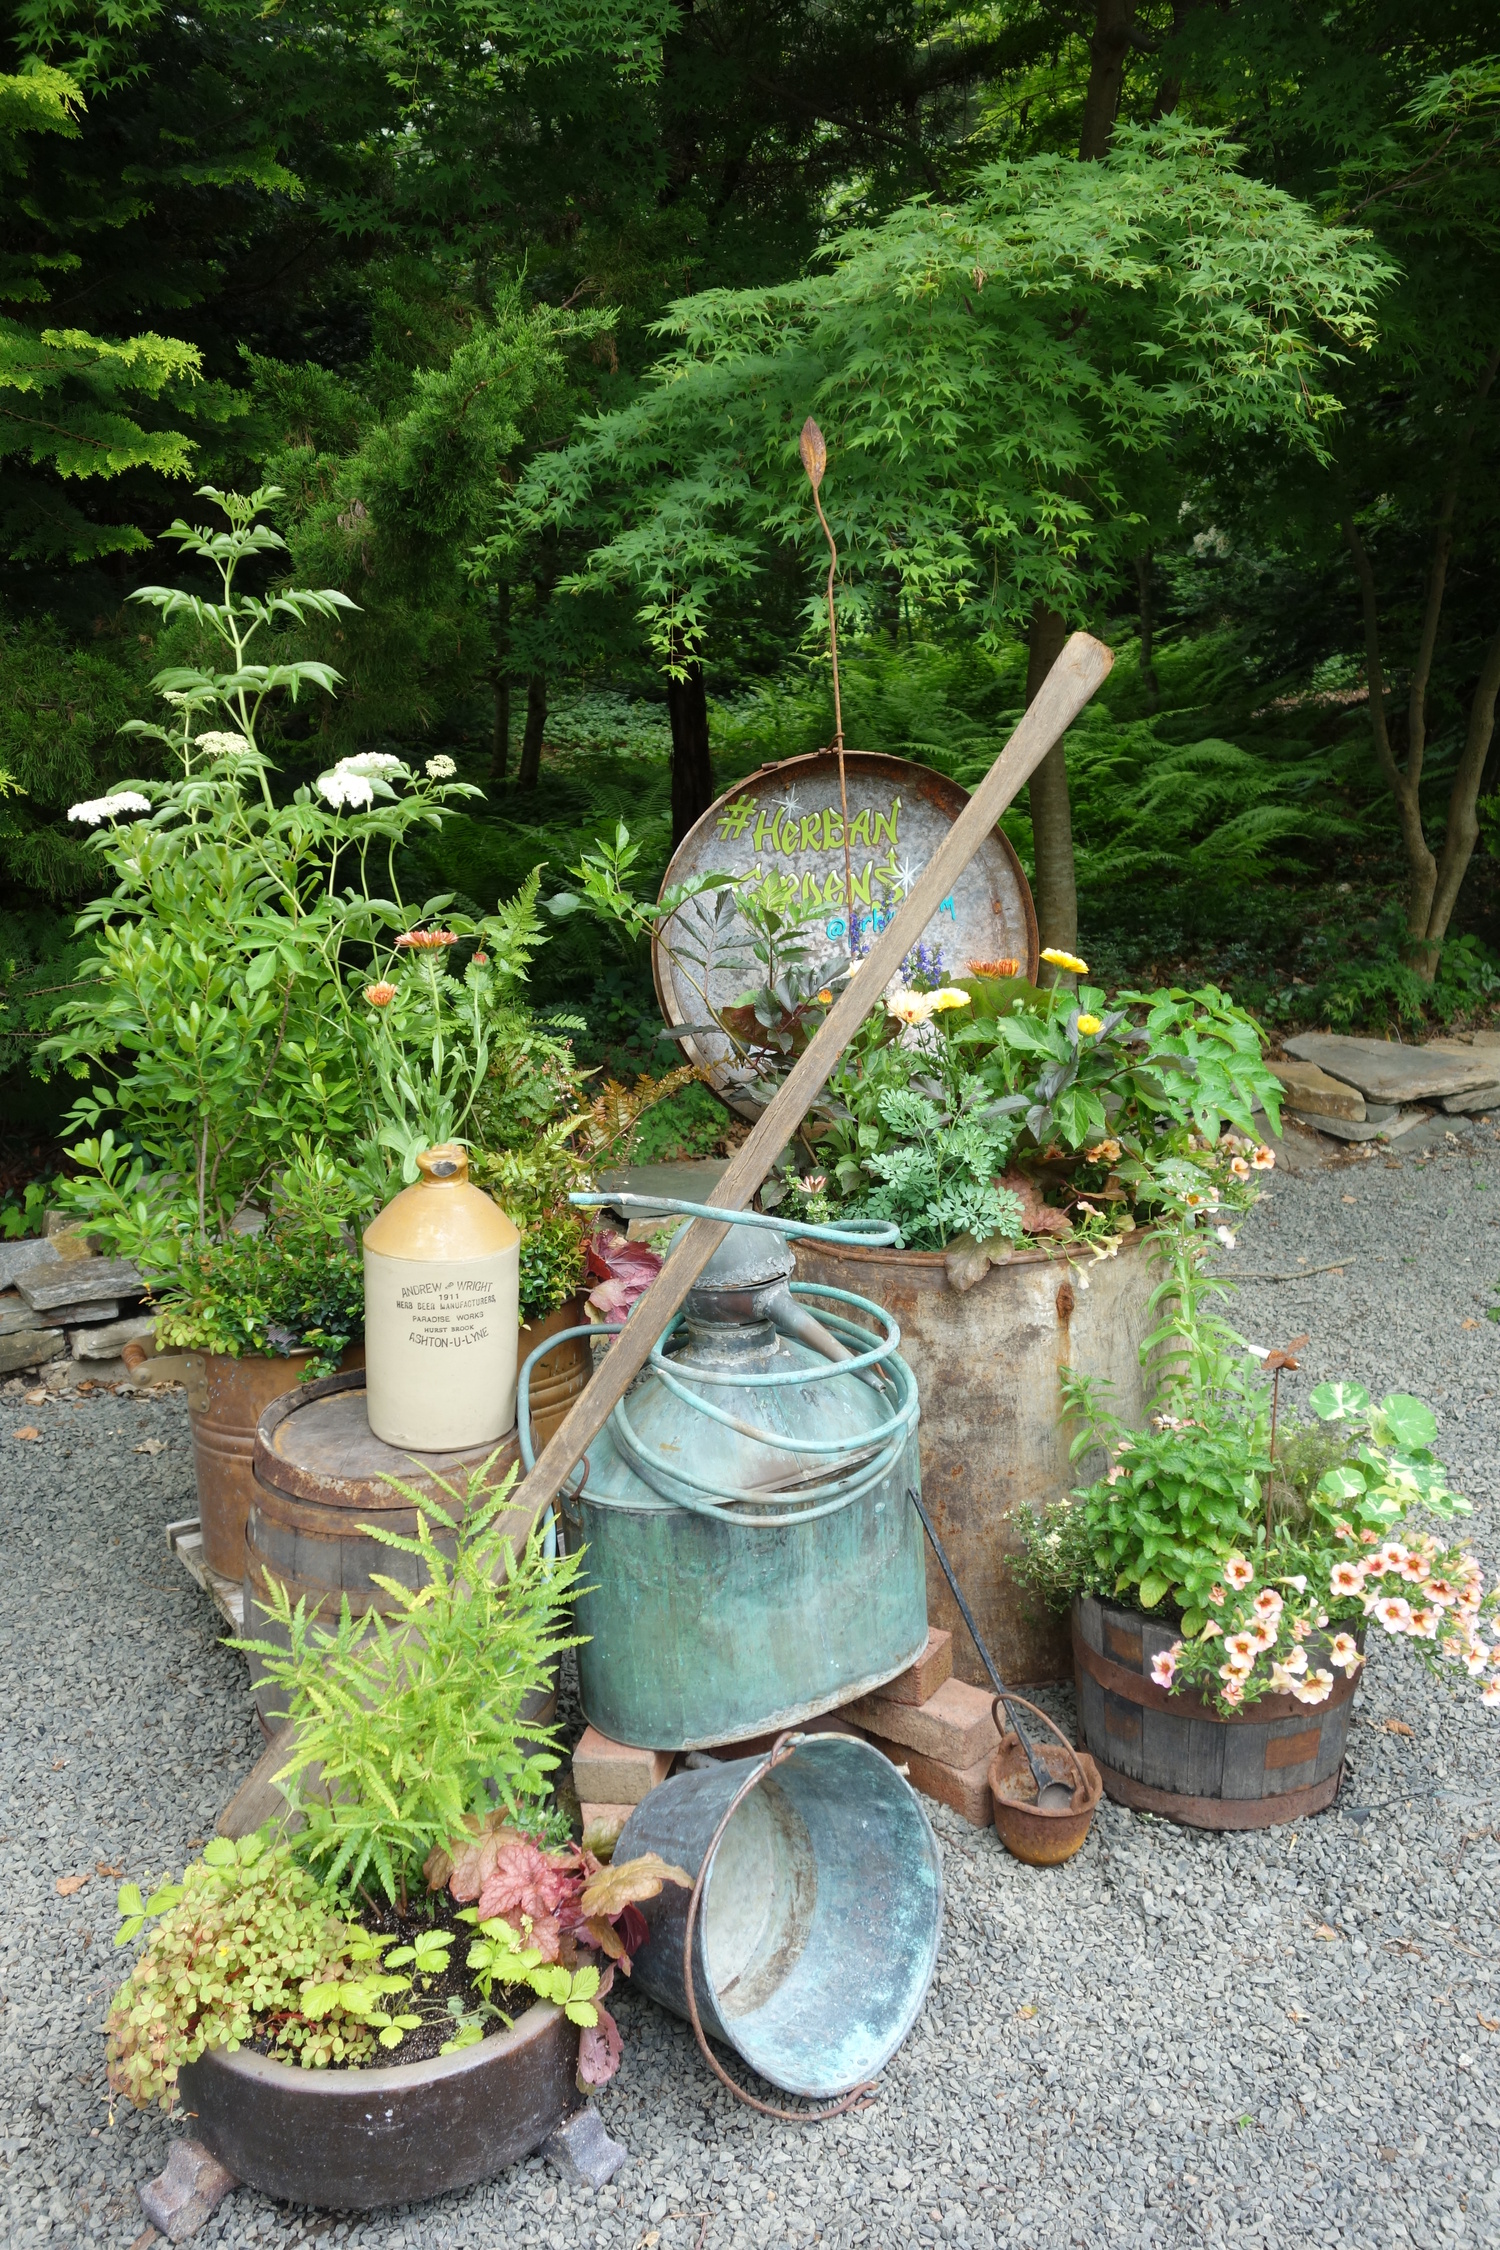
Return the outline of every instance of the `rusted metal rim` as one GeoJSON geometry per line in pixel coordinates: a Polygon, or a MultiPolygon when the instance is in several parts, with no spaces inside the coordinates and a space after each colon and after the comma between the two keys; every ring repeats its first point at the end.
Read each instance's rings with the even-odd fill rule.
{"type": "Polygon", "coordinates": [[[1329,1694],[1319,1705],[1306,1704],[1289,1694],[1266,1694],[1250,1708],[1224,1713],[1188,1689],[1178,1692],[1161,1688],[1145,1675],[1122,1666],[1094,1651],[1082,1638],[1075,1615],[1072,1635],[1075,1664],[1105,1690],[1137,1705],[1187,1720],[1202,1720],[1221,1725],[1254,1725],[1301,1717],[1314,1710],[1320,1714],[1350,1701],[1356,1690],[1359,1674],[1338,1676],[1329,1694]]]}
{"type": "MultiPolygon", "coordinates": [[[[256,1481],[286,1499],[308,1501],[323,1509],[355,1509],[383,1514],[410,1513],[415,1504],[407,1494],[394,1492],[381,1476],[343,1480],[288,1460],[276,1449],[277,1434],[293,1414],[325,1399],[366,1387],[366,1373],[362,1367],[303,1385],[273,1402],[261,1416],[256,1433],[253,1460],[256,1481]]],[[[438,1481],[456,1482],[462,1490],[472,1469],[493,1456],[494,1470],[486,1490],[496,1489],[519,1457],[515,1430],[490,1447],[437,1455],[395,1452],[398,1466],[391,1472],[446,1506],[438,1481]]]]}
{"type": "Polygon", "coordinates": [[[1149,1812],[1179,1823],[1211,1830],[1246,1830],[1284,1823],[1328,1808],[1339,1791],[1345,1770],[1342,1760],[1335,1773],[1321,1781],[1269,1797],[1244,1799],[1194,1797],[1156,1788],[1118,1772],[1095,1757],[1106,1795],[1131,1809],[1149,1812]]]}
{"type": "MultiPolygon", "coordinates": [[[[843,1259],[874,1266],[908,1266],[924,1271],[945,1272],[946,1252],[859,1248],[813,1243],[808,1247],[820,1259],[843,1259]]],[[[1097,1262],[1084,1244],[1053,1251],[1038,1249],[1013,1251],[992,1270],[1003,1271],[1022,1264],[1045,1264],[1057,1266],[1072,1262],[1093,1264],[1097,1262]]],[[[1121,1249],[1132,1247],[1145,1240],[1153,1230],[1146,1227],[1139,1227],[1118,1238],[1121,1249]]]]}

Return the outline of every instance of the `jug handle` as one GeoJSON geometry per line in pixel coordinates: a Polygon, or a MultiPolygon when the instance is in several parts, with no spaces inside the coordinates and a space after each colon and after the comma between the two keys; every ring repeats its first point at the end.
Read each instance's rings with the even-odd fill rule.
{"type": "Polygon", "coordinates": [[[768,1755],[750,1774],[730,1802],[702,1858],[688,1906],[684,1935],[683,1958],[684,1985],[690,2020],[702,2056],[718,2080],[741,2101],[762,2114],[781,2121],[800,2124],[817,2122],[860,2108],[872,2106],[865,2098],[874,2092],[874,2081],[862,2082],[838,2100],[817,2109],[791,2110],[768,2104],[740,2087],[725,2071],[709,2047],[701,2023],[694,1990],[693,1949],[697,1920],[706,1876],[722,1838],[739,1807],[762,1779],[808,1738],[793,1730],[779,1736],[768,1755]]]}

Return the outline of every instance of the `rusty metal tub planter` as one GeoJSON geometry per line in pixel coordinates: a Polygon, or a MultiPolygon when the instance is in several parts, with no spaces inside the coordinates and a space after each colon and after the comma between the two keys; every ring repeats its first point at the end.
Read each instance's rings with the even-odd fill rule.
{"type": "MultiPolygon", "coordinates": [[[[311,1352],[272,1356],[192,1352],[185,1355],[185,1383],[205,1562],[216,1574],[238,1582],[243,1572],[245,1531],[254,1496],[253,1461],[257,1424],[267,1408],[305,1382],[311,1352]]],[[[341,1372],[364,1366],[363,1342],[348,1346],[338,1363],[341,1372]]]]}
{"type": "MultiPolygon", "coordinates": [[[[1021,1510],[1037,1510],[1084,1482],[1084,1464],[1071,1462],[1059,1386],[1062,1368],[1111,1383],[1113,1408],[1127,1424],[1143,1423],[1147,1405],[1138,1350],[1156,1324],[1148,1300],[1162,1273],[1146,1230],[1136,1230],[1105,1260],[1077,1250],[1022,1250],[991,1269],[966,1293],[952,1288],[942,1253],[798,1245],[798,1277],[854,1290],[875,1300],[900,1323],[902,1355],[917,1379],[921,1405],[919,1440],[923,1495],[1003,1677],[1011,1683],[1070,1680],[1073,1667],[1067,1627],[1013,1576],[1022,1549],[1021,1510]]],[[[954,1670],[973,1685],[989,1684],[942,1578],[928,1573],[929,1622],[954,1634],[954,1670]]]]}
{"type": "Polygon", "coordinates": [[[193,2133],[237,2179],[271,2197],[322,2208],[357,2210],[424,2199],[476,2185],[533,2152],[583,2102],[576,2083],[579,2033],[558,2007],[538,2000],[511,2028],[459,2053],[412,2064],[352,2069],[303,2069],[245,2049],[209,2052],[180,2073],[181,2103],[193,2133]]]}
{"type": "MultiPolygon", "coordinates": [[[[1179,1638],[1175,1627],[1085,1596],[1074,1603],[1072,1625],[1081,1737],[1099,1767],[1106,1794],[1116,1802],[1191,1826],[1216,1830],[1239,1830],[1279,1824],[1317,1813],[1334,1802],[1342,1777],[1353,1699],[1359,1679],[1335,1670],[1335,1686],[1323,1705],[1306,1706],[1289,1695],[1266,1695],[1245,1710],[1223,1715],[1193,1692],[1163,1690],[1148,1677],[1152,1659],[1179,1638]]],[[[1307,1644],[1311,1663],[1321,1647],[1317,1635],[1307,1644]]]]}

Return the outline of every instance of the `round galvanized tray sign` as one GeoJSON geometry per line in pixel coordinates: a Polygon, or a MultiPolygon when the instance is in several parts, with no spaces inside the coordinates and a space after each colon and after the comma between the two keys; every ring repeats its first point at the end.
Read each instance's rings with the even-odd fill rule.
{"type": "MultiPolygon", "coordinates": [[[[665,875],[664,890],[698,875],[728,873],[747,891],[771,878],[796,889],[804,904],[820,910],[806,927],[810,963],[833,962],[850,951],[850,920],[845,901],[845,855],[837,757],[825,751],[761,769],[718,798],[679,846],[665,875]]],[[[881,754],[848,751],[845,758],[856,954],[867,951],[969,799],[965,789],[929,768],[881,754]]],[[[910,971],[961,978],[975,965],[1011,961],[1033,979],[1038,969],[1037,924],[1029,887],[1012,845],[997,826],[929,921],[910,971]]],[[[765,973],[746,957],[749,948],[704,947],[708,915],[689,901],[652,947],[657,995],[668,1026],[701,1025],[706,1011],[696,985],[702,984],[715,1010],[732,1004],[765,973]],[[707,953],[704,966],[689,956],[707,953]]],[[[726,1038],[712,1030],[683,1038],[682,1049],[713,1076],[732,1051],[726,1038]]]]}

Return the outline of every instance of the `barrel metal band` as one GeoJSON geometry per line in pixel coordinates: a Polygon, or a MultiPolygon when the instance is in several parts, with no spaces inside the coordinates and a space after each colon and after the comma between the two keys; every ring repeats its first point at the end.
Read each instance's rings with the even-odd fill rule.
{"type": "Polygon", "coordinates": [[[1252,1829],[1291,1821],[1322,1811],[1332,1803],[1344,1778],[1343,1762],[1331,1776],[1291,1791],[1255,1799],[1241,1799],[1196,1797],[1160,1789],[1133,1779],[1095,1758],[1107,1795],[1116,1802],[1188,1825],[1215,1830],[1252,1829]]]}
{"type": "Polygon", "coordinates": [[[1239,1725],[1260,1724],[1317,1714],[1336,1708],[1354,1696],[1358,1675],[1336,1676],[1334,1686],[1322,1703],[1311,1706],[1288,1694],[1266,1695],[1249,1708],[1223,1714],[1195,1693],[1167,1691],[1145,1676],[1118,1664],[1096,1652],[1084,1641],[1075,1617],[1073,1624],[1073,1649],[1075,1665],[1104,1689],[1140,1706],[1188,1720],[1199,1719],[1218,1724],[1239,1725]]]}

